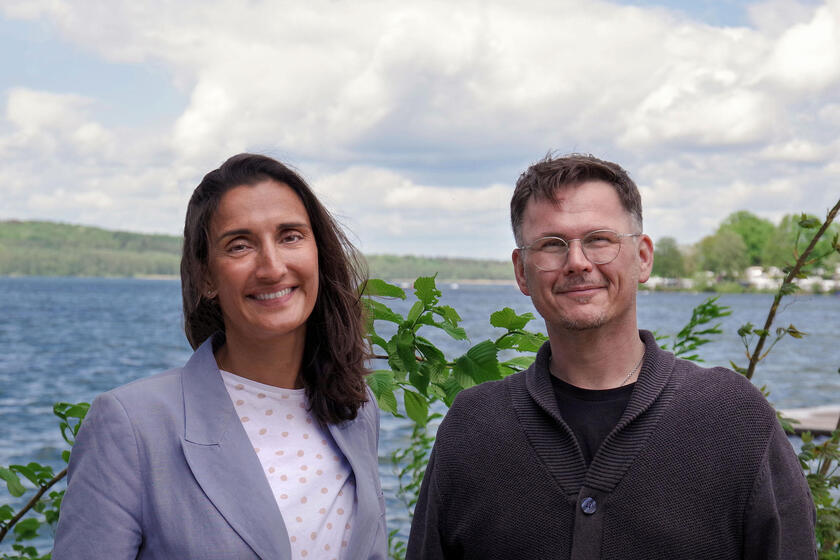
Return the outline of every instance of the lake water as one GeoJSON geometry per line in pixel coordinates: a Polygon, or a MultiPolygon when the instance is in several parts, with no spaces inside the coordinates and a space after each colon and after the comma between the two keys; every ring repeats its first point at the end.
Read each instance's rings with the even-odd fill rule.
{"type": "MultiPolygon", "coordinates": [[[[179,282],[172,280],[50,278],[0,278],[0,466],[34,460],[63,468],[60,456],[63,445],[51,407],[55,401],[91,401],[96,394],[125,383],[184,363],[192,353],[181,329],[181,306],[179,282]]],[[[800,341],[785,337],[758,368],[754,381],[771,389],[771,401],[780,408],[840,403],[840,328],[840,297],[800,295],[785,299],[775,324],[792,325],[810,334],[800,341]]],[[[534,310],[529,300],[511,285],[442,285],[443,303],[453,306],[463,318],[463,325],[474,343],[499,334],[489,324],[489,314],[508,305],[519,313],[534,310]]],[[[724,333],[699,351],[709,365],[728,365],[730,359],[742,365],[747,361],[736,329],[745,322],[762,325],[772,298],[767,295],[742,294],[721,296],[719,303],[732,307],[732,316],[722,319],[724,333]]],[[[674,334],[689,320],[692,308],[706,299],[706,294],[670,293],[641,293],[638,300],[639,326],[663,334],[674,334]]],[[[386,456],[406,441],[406,423],[383,414],[380,467],[385,495],[394,497],[397,484],[386,456]]],[[[451,340],[437,332],[429,332],[427,336],[454,358],[469,347],[451,340]]],[[[405,529],[408,514],[391,498],[388,503],[389,527],[405,529]]],[[[405,313],[411,302],[391,301],[393,307],[405,313]]],[[[541,320],[532,321],[531,328],[545,332],[541,320]]],[[[8,494],[1,488],[0,503],[6,503],[8,494]]],[[[0,551],[9,550],[5,542],[0,551]]]]}

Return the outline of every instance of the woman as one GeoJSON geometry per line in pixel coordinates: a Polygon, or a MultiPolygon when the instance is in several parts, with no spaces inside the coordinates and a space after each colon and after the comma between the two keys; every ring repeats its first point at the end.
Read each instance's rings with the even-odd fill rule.
{"type": "Polygon", "coordinates": [[[278,162],[262,155],[239,154],[205,176],[192,195],[187,211],[181,273],[186,336],[196,351],[186,365],[107,392],[95,400],[80,431],[70,459],[68,481],[55,540],[53,559],[291,559],[356,559],[385,557],[384,503],[377,471],[378,411],[364,384],[366,350],[361,308],[356,289],[358,265],[355,250],[300,176],[278,162]]]}

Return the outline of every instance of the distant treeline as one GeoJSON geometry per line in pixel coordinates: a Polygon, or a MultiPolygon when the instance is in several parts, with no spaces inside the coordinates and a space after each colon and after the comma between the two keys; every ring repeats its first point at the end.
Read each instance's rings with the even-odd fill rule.
{"type": "MultiPolygon", "coordinates": [[[[722,221],[714,234],[705,237],[694,245],[680,246],[673,237],[662,237],[655,242],[654,275],[669,278],[680,278],[691,277],[704,271],[710,271],[723,278],[734,280],[741,278],[746,268],[752,266],[784,268],[795,260],[795,246],[801,252],[816,232],[815,226],[821,223],[817,216],[799,215],[786,215],[776,224],[746,211],[739,211],[729,215],[722,221]],[[799,224],[811,224],[804,230],[799,224]]],[[[829,277],[840,262],[840,255],[834,248],[840,228],[835,222],[817,244],[814,254],[816,260],[813,264],[824,269],[829,277]]]]}
{"type": "Polygon", "coordinates": [[[179,271],[181,241],[179,237],[163,235],[151,235],[108,230],[92,227],[47,222],[25,221],[0,221],[0,275],[75,276],[97,276],[116,277],[154,275],[176,275],[179,271]]]}
{"type": "MultiPolygon", "coordinates": [[[[0,221],[0,276],[68,276],[123,277],[179,274],[181,237],[177,236],[142,234],[107,230],[99,228],[40,221],[0,221]]],[[[422,275],[438,274],[439,280],[513,280],[512,267],[509,262],[458,258],[434,258],[407,256],[375,255],[366,257],[371,277],[376,277],[393,280],[410,280],[422,275]]]]}

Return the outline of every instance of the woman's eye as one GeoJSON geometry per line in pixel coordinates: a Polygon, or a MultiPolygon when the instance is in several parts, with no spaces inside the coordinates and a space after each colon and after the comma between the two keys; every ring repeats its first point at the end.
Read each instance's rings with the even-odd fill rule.
{"type": "Polygon", "coordinates": [[[281,238],[282,243],[294,243],[299,241],[303,239],[303,237],[300,233],[296,232],[285,233],[281,238]]]}
{"type": "Polygon", "coordinates": [[[241,252],[247,250],[248,247],[246,243],[242,242],[236,242],[228,245],[227,251],[233,253],[241,252]]]}

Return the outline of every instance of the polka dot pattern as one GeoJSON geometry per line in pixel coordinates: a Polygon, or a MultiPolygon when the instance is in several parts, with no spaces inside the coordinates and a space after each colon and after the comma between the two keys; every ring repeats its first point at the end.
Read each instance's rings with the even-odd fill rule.
{"type": "Polygon", "coordinates": [[[261,463],[286,525],[292,550],[292,558],[345,558],[353,520],[356,511],[355,492],[355,478],[349,465],[327,430],[321,428],[309,411],[304,390],[282,389],[258,383],[223,371],[222,376],[237,414],[261,463]]]}

